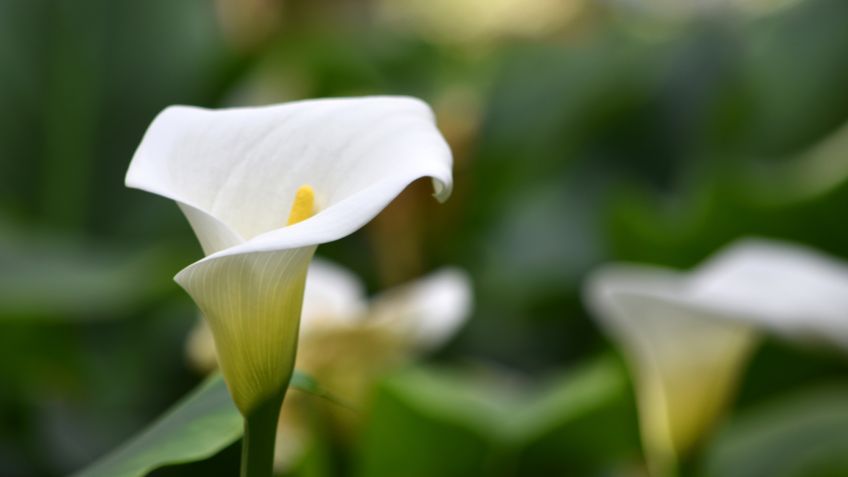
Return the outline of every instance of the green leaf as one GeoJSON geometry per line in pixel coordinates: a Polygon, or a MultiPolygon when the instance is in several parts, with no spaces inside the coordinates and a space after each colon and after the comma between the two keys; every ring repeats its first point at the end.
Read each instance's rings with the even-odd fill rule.
{"type": "Polygon", "coordinates": [[[129,250],[107,244],[87,245],[71,237],[49,236],[24,230],[16,230],[0,222],[0,320],[86,321],[119,317],[154,298],[177,289],[169,279],[163,279],[163,272],[173,268],[174,247],[159,246],[143,249],[129,250]]]}
{"type": "Polygon", "coordinates": [[[303,392],[328,401],[334,404],[348,409],[354,411],[358,411],[346,401],[334,395],[325,389],[321,387],[315,378],[308,374],[299,370],[294,370],[289,385],[290,388],[303,392]]]}
{"type": "Polygon", "coordinates": [[[495,462],[500,431],[498,403],[492,400],[504,393],[487,393],[470,384],[468,375],[449,369],[410,369],[390,377],[379,385],[370,409],[370,418],[362,435],[358,467],[354,475],[361,477],[390,477],[401,475],[408,477],[461,477],[471,475],[488,475],[495,462]]]}
{"type": "Polygon", "coordinates": [[[705,456],[706,475],[718,477],[795,477],[848,475],[848,386],[842,385],[821,388],[788,398],[782,398],[777,402],[743,415],[721,432],[705,456]]]}
{"type": "Polygon", "coordinates": [[[621,363],[611,358],[603,358],[581,366],[549,381],[550,383],[512,412],[511,437],[517,449],[514,466],[517,475],[600,475],[615,474],[615,469],[641,459],[640,441],[632,391],[621,363]]]}
{"type": "Polygon", "coordinates": [[[75,477],[133,477],[142,476],[156,468],[166,465],[190,462],[207,458],[237,440],[242,434],[242,418],[232,402],[222,377],[216,373],[151,425],[125,444],[75,475],[75,477]]]}
{"type": "Polygon", "coordinates": [[[639,459],[639,442],[631,394],[624,371],[611,359],[603,359],[577,367],[536,392],[527,393],[522,388],[520,379],[491,371],[432,368],[409,369],[390,377],[379,385],[371,411],[371,417],[361,439],[361,454],[357,476],[362,477],[504,475],[503,469],[510,469],[509,475],[600,475],[622,462],[639,459]]]}
{"type": "MultiPolygon", "coordinates": [[[[210,457],[242,437],[243,427],[242,417],[231,400],[225,382],[219,373],[215,373],[156,421],[125,444],[74,475],[74,477],[140,477],[159,467],[202,460],[210,457]]],[[[318,385],[317,381],[308,374],[296,370],[291,379],[290,388],[335,401],[333,397],[318,385]]]]}

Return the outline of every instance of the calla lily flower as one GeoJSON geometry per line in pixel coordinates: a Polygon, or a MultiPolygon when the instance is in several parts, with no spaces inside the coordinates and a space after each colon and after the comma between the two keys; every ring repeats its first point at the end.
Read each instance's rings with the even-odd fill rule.
{"type": "Polygon", "coordinates": [[[587,303],[602,326],[620,346],[634,374],[643,439],[650,466],[655,475],[674,474],[679,461],[695,448],[712,428],[731,399],[741,372],[761,333],[774,333],[789,339],[828,344],[848,350],[848,265],[803,247],[774,241],[746,240],[732,245],[688,274],[655,267],[632,265],[611,265],[603,267],[591,276],[586,287],[587,303]]]}
{"type": "Polygon", "coordinates": [[[175,200],[191,224],[206,256],[179,272],[174,279],[191,295],[209,324],[216,345],[220,366],[235,404],[247,418],[266,408],[273,414],[273,402],[281,401],[293,370],[304,285],[308,266],[318,245],[347,236],[369,222],[411,182],[422,177],[431,176],[438,201],[447,200],[452,187],[450,150],[435,126],[431,109],[419,100],[401,97],[371,97],[367,98],[313,100],[264,107],[211,110],[181,106],[167,107],[151,124],[132,159],[125,184],[175,200]]]}
{"type": "MultiPolygon", "coordinates": [[[[471,279],[460,269],[446,268],[414,281],[385,291],[368,300],[360,279],[349,271],[328,261],[315,259],[310,266],[306,282],[296,367],[317,379],[322,386],[356,408],[365,407],[370,389],[380,375],[409,360],[437,348],[453,336],[469,317],[472,305],[471,279]]],[[[309,444],[312,434],[310,425],[308,397],[294,394],[285,400],[280,418],[275,462],[278,470],[287,469],[296,464],[309,444]]],[[[194,367],[204,373],[216,368],[215,348],[208,326],[201,320],[191,333],[187,344],[188,358],[194,367]]],[[[356,414],[335,405],[329,408],[339,431],[351,433],[355,428],[356,414]]]]}

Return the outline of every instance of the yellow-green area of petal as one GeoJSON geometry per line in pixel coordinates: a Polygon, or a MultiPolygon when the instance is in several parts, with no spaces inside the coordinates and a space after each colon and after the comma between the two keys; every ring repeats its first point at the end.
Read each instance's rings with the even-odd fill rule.
{"type": "Polygon", "coordinates": [[[309,184],[304,184],[297,189],[292,207],[287,221],[287,225],[292,225],[307,219],[314,215],[315,211],[315,196],[313,188],[309,184]]]}
{"type": "Polygon", "coordinates": [[[218,362],[237,407],[246,416],[263,403],[281,396],[285,390],[294,367],[303,294],[307,269],[316,247],[310,246],[295,249],[227,256],[204,262],[179,274],[177,280],[189,293],[200,308],[210,327],[217,351],[218,362]]]}
{"type": "MultiPolygon", "coordinates": [[[[662,354],[644,358],[637,383],[642,432],[651,465],[657,475],[671,475],[679,460],[684,458],[706,438],[720,418],[732,397],[747,358],[756,342],[756,335],[750,330],[740,326],[712,326],[708,326],[696,331],[698,339],[692,338],[690,346],[682,347],[672,345],[662,354]]],[[[654,345],[662,349],[662,343],[654,345]]]]}

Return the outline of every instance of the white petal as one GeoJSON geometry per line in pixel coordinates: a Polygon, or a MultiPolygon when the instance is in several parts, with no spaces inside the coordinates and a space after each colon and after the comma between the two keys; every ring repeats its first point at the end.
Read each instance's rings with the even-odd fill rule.
{"type": "Polygon", "coordinates": [[[208,322],[214,338],[220,366],[237,407],[245,416],[265,400],[272,399],[285,388],[294,366],[299,324],[307,269],[316,246],[283,251],[225,256],[188,267],[179,273],[175,279],[190,294],[208,322]]]}
{"type": "Polygon", "coordinates": [[[357,276],[347,269],[326,260],[314,259],[309,268],[305,289],[301,326],[301,334],[308,333],[312,330],[352,323],[363,316],[367,305],[364,286],[357,276]]]}
{"type": "Polygon", "coordinates": [[[729,311],[757,325],[791,338],[809,338],[832,343],[848,351],[848,264],[804,247],[773,241],[748,239],[733,245],[697,269],[690,279],[690,301],[729,311]]]}
{"type": "Polygon", "coordinates": [[[454,268],[440,270],[418,280],[385,292],[373,300],[371,318],[375,323],[395,329],[398,334],[411,340],[419,350],[430,350],[444,343],[463,325],[470,315],[472,307],[472,287],[470,278],[464,271],[454,268]]]}
{"type": "Polygon", "coordinates": [[[753,340],[751,329],[776,332],[790,338],[812,338],[837,344],[848,350],[848,265],[803,247],[772,241],[748,239],[730,246],[690,274],[677,273],[652,267],[624,266],[608,267],[594,274],[587,288],[588,301],[596,316],[624,350],[636,374],[642,425],[647,448],[656,455],[655,460],[673,462],[675,456],[694,444],[717,416],[732,390],[736,377],[753,340]]]}
{"type": "Polygon", "coordinates": [[[730,399],[743,366],[755,342],[755,335],[751,328],[718,311],[695,306],[677,298],[685,293],[685,285],[681,275],[649,267],[610,266],[594,273],[587,286],[587,302],[603,326],[623,350],[634,373],[643,439],[650,464],[660,476],[673,470],[679,456],[690,450],[713,426],[730,399]]]}
{"type": "Polygon", "coordinates": [[[366,224],[411,182],[421,177],[432,176],[438,200],[446,200],[452,188],[450,151],[434,124],[432,110],[421,101],[402,97],[368,97],[304,101],[265,107],[216,110],[179,106],[167,108],[152,123],[134,157],[126,178],[127,185],[169,197],[207,217],[189,217],[205,248],[227,254],[293,248],[332,241],[351,233],[366,224]],[[290,227],[284,227],[297,188],[304,184],[310,184],[315,190],[319,212],[309,219],[290,227]],[[224,251],[222,247],[232,242],[233,236],[250,242],[224,251]]]}
{"type": "Polygon", "coordinates": [[[238,245],[244,241],[236,234],[222,223],[204,212],[184,203],[176,202],[188,220],[200,243],[205,255],[210,255],[216,252],[238,245]]]}

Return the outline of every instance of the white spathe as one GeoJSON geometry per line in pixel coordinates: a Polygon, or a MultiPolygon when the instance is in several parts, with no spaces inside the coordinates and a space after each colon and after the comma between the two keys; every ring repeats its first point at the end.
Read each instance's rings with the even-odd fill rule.
{"type": "Polygon", "coordinates": [[[352,233],[375,216],[412,181],[424,176],[432,176],[437,199],[444,202],[451,193],[452,183],[450,150],[435,125],[432,110],[418,99],[401,97],[371,97],[301,101],[272,106],[213,110],[183,106],[168,107],[153,121],[135,154],[126,177],[126,185],[176,200],[191,222],[207,255],[273,250],[312,245],[337,239],[352,233]],[[296,191],[303,183],[313,186],[321,213],[292,227],[284,227],[296,191]]]}
{"type": "Polygon", "coordinates": [[[730,400],[743,367],[761,332],[775,333],[787,338],[828,343],[848,349],[848,265],[804,247],[770,240],[748,239],[731,245],[688,274],[655,267],[634,265],[606,265],[591,275],[586,287],[586,300],[595,317],[622,349],[634,373],[644,445],[654,472],[662,475],[675,467],[679,458],[691,450],[713,426],[730,400]]]}
{"type": "Polygon", "coordinates": [[[428,351],[436,348],[447,340],[462,326],[469,315],[472,307],[472,297],[470,280],[466,273],[456,268],[444,268],[416,281],[385,291],[371,301],[370,314],[372,322],[387,329],[393,330],[418,351],[428,351]]]}
{"type": "Polygon", "coordinates": [[[466,272],[454,267],[446,267],[411,282],[388,289],[369,299],[366,295],[364,286],[359,278],[347,269],[326,260],[315,259],[310,266],[307,277],[301,324],[301,336],[328,330],[336,330],[346,327],[369,327],[380,328],[416,350],[425,352],[437,348],[453,335],[469,316],[472,306],[471,282],[466,272]]]}
{"type": "Polygon", "coordinates": [[[434,123],[432,110],[420,100],[402,97],[369,97],[303,101],[273,106],[212,110],[181,106],[168,107],[153,121],[135,154],[126,177],[126,185],[175,199],[191,224],[207,256],[185,268],[174,278],[193,298],[210,324],[218,352],[218,360],[237,407],[246,414],[263,400],[272,399],[284,390],[291,372],[296,349],[301,304],[307,268],[317,245],[344,237],[362,227],[392,201],[411,182],[422,177],[432,177],[436,198],[443,202],[452,192],[451,152],[434,123]],[[316,212],[301,222],[285,226],[298,189],[305,184],[314,189],[316,212]]]}

